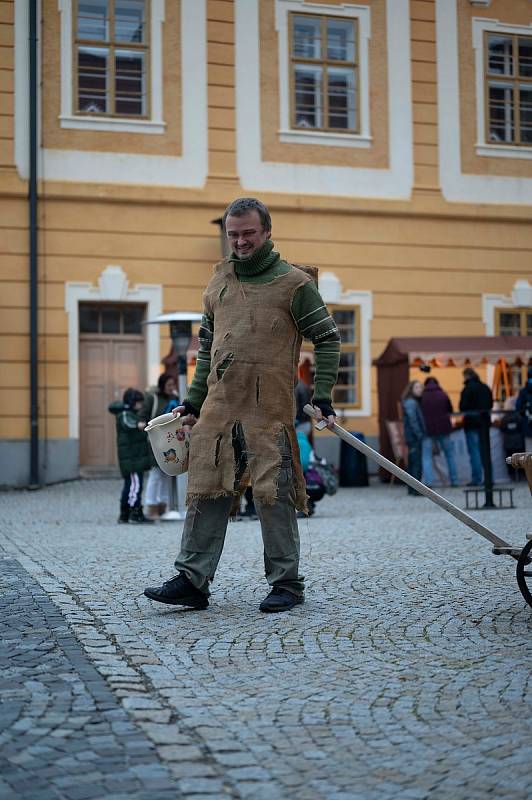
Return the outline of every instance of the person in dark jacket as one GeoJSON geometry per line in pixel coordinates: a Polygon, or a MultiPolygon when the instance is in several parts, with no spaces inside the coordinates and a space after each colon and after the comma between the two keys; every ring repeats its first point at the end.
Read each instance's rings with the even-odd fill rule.
{"type": "MultiPolygon", "coordinates": [[[[419,380],[409,381],[402,395],[401,401],[403,412],[403,420],[405,439],[408,449],[408,472],[417,479],[421,481],[422,471],[422,443],[426,433],[425,424],[419,401],[423,391],[423,386],[419,380]]],[[[408,493],[412,495],[420,494],[415,490],[408,486],[408,493]]]]}
{"type": "Polygon", "coordinates": [[[142,408],[144,397],[140,391],[129,387],[124,393],[122,402],[116,401],[110,404],[108,409],[116,418],[117,445],[119,465],[124,481],[120,502],[120,512],[118,523],[153,524],[153,520],[148,520],[144,515],[141,502],[143,479],[143,473],[151,467],[151,451],[147,436],[144,432],[147,423],[140,419],[139,414],[142,408]]]}
{"type": "MultiPolygon", "coordinates": [[[[527,382],[518,395],[516,403],[516,409],[521,416],[523,421],[522,427],[523,433],[526,438],[532,438],[532,366],[528,367],[527,382]]],[[[525,447],[528,450],[532,449],[532,444],[525,447]]]]}
{"type": "MultiPolygon", "coordinates": [[[[516,409],[516,397],[510,397],[505,400],[504,407],[505,412],[500,421],[500,429],[502,433],[505,455],[505,459],[516,453],[525,451],[525,437],[523,432],[522,417],[516,409]]],[[[511,480],[519,480],[520,471],[507,464],[508,473],[511,480]]]]}
{"type": "Polygon", "coordinates": [[[426,436],[423,441],[422,453],[423,473],[425,483],[430,487],[434,481],[432,460],[434,448],[440,446],[444,453],[448,465],[449,477],[452,486],[458,486],[457,473],[453,443],[450,435],[452,431],[450,416],[453,410],[451,402],[447,394],[440,386],[436,378],[429,377],[425,380],[423,393],[420,402],[426,428],[426,436]]]}
{"type": "Polygon", "coordinates": [[[463,369],[464,386],[461,393],[460,402],[460,411],[464,413],[464,429],[471,466],[472,475],[470,485],[481,485],[483,478],[483,471],[480,444],[480,432],[483,425],[490,426],[490,413],[493,403],[492,393],[489,387],[480,381],[478,374],[472,368],[463,369]]]}

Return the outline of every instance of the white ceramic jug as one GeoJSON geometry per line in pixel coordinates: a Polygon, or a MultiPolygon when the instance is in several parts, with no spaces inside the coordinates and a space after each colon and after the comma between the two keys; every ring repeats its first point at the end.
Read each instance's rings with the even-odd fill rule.
{"type": "Polygon", "coordinates": [[[158,464],[162,471],[171,476],[176,476],[188,471],[190,432],[182,430],[183,423],[178,413],[175,417],[171,412],[154,418],[148,424],[145,429],[149,439],[151,447],[158,464]]]}

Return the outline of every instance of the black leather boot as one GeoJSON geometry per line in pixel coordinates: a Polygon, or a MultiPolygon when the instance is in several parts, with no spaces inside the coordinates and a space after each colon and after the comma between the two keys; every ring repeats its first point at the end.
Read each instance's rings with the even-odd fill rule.
{"type": "Polygon", "coordinates": [[[209,603],[207,595],[202,592],[195,587],[184,573],[180,572],[178,575],[165,582],[161,587],[147,587],[144,591],[144,595],[150,599],[167,604],[188,606],[198,609],[203,609],[207,608],[209,603]]]}
{"type": "Polygon", "coordinates": [[[129,517],[129,522],[132,524],[154,524],[154,520],[146,517],[144,515],[142,507],[136,507],[131,510],[129,517]]]}

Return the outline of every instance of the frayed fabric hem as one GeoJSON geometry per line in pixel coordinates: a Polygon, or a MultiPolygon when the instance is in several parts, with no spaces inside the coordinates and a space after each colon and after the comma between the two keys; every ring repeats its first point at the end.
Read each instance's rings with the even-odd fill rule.
{"type": "Polygon", "coordinates": [[[199,501],[204,500],[215,500],[224,497],[229,497],[233,498],[239,495],[239,491],[216,491],[218,492],[206,493],[187,493],[186,498],[186,506],[191,505],[199,501]]]}

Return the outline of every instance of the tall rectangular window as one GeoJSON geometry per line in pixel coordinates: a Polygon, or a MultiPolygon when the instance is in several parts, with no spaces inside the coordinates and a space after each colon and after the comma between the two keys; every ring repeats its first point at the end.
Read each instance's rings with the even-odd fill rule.
{"type": "MultiPolygon", "coordinates": [[[[495,321],[496,323],[496,335],[507,336],[532,336],[532,309],[528,308],[512,308],[510,309],[497,309],[495,321]]],[[[526,382],[527,370],[529,365],[521,363],[510,365],[510,380],[513,392],[515,395],[526,382]]]]}
{"type": "Polygon", "coordinates": [[[358,87],[359,77],[357,33],[357,20],[311,14],[291,13],[290,19],[291,103],[292,127],[336,132],[355,133],[359,131],[359,116],[358,87]]]}
{"type": "Polygon", "coordinates": [[[357,407],[361,405],[360,390],[360,347],[359,324],[359,311],[358,307],[334,306],[329,305],[329,309],[337,325],[341,339],[341,345],[340,362],[337,383],[333,391],[333,404],[339,408],[352,407],[357,407]]]}
{"type": "Polygon", "coordinates": [[[76,0],[74,58],[76,97],[74,102],[77,113],[127,117],[144,117],[148,116],[147,77],[149,52],[148,43],[148,21],[147,0],[76,0]]]}
{"type": "Polygon", "coordinates": [[[485,65],[486,119],[487,141],[491,143],[532,146],[532,37],[500,33],[486,32],[485,65]]]}

